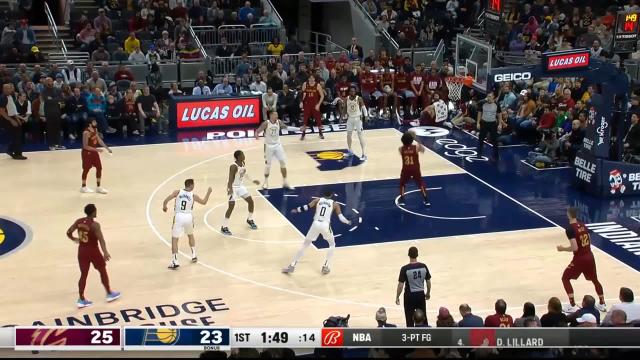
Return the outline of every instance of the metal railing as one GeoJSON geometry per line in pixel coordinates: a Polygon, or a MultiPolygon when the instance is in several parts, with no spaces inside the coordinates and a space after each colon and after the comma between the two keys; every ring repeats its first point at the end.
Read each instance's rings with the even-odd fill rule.
{"type": "Polygon", "coordinates": [[[445,46],[444,40],[441,39],[436,47],[424,48],[402,48],[397,51],[404,56],[408,56],[411,60],[413,65],[423,63],[429,66],[433,60],[440,66],[442,65],[444,56],[445,46]]]}
{"type": "MultiPolygon", "coordinates": [[[[309,40],[307,44],[310,51],[318,54],[321,53],[326,53],[346,51],[348,50],[333,41],[331,35],[319,32],[312,31],[308,31],[308,35],[309,40]]],[[[300,34],[300,38],[307,38],[304,34],[300,34]]],[[[363,53],[358,55],[363,56],[363,53]]]]}
{"type": "Polygon", "coordinates": [[[75,64],[80,64],[82,65],[90,62],[90,54],[87,52],[83,52],[67,51],[65,52],[53,52],[48,54],[48,59],[50,63],[65,63],[70,60],[73,60],[75,64]]]}
{"type": "MultiPolygon", "coordinates": [[[[271,0],[263,0],[262,2],[264,10],[269,10],[272,16],[274,21],[277,26],[282,27],[284,24],[283,20],[279,13],[275,7],[272,3],[271,0]]],[[[280,40],[284,41],[284,38],[280,40]]]]}
{"type": "Polygon", "coordinates": [[[392,56],[396,54],[399,48],[398,43],[391,36],[386,29],[380,27],[376,21],[370,15],[359,0],[352,0],[356,5],[373,25],[375,27],[382,37],[383,46],[387,51],[392,56]]]}
{"type": "MultiPolygon", "coordinates": [[[[197,35],[194,30],[193,25],[192,27],[190,23],[188,27],[190,34],[190,35],[201,54],[202,58],[206,59],[207,58],[209,57],[205,49],[197,35]]],[[[173,51],[175,57],[175,55],[176,51],[173,51]]]]}
{"type": "MultiPolygon", "coordinates": [[[[238,65],[245,61],[250,64],[251,68],[255,68],[260,66],[265,65],[271,61],[276,62],[288,61],[291,66],[296,63],[296,60],[299,55],[289,54],[291,55],[283,55],[283,57],[272,55],[256,55],[244,57],[233,56],[231,57],[217,57],[211,60],[211,68],[214,75],[219,76],[237,74],[238,65]]],[[[315,53],[303,53],[302,55],[307,63],[312,63],[319,54],[315,53]]],[[[323,53],[324,56],[333,56],[336,60],[340,54],[340,52],[335,51],[323,53]]]]}
{"type": "Polygon", "coordinates": [[[217,28],[213,26],[192,26],[195,35],[200,41],[204,48],[214,47],[220,44],[222,37],[226,39],[228,44],[232,46],[237,46],[244,43],[253,44],[262,44],[266,46],[277,36],[283,43],[286,41],[286,31],[284,27],[265,24],[255,24],[248,28],[242,25],[224,25],[217,28]]]}
{"type": "Polygon", "coordinates": [[[48,2],[44,2],[45,12],[50,32],[53,34],[54,38],[60,47],[62,54],[66,55],[67,51],[66,45],[63,39],[59,37],[58,29],[54,18],[50,9],[47,3],[48,2]]]}

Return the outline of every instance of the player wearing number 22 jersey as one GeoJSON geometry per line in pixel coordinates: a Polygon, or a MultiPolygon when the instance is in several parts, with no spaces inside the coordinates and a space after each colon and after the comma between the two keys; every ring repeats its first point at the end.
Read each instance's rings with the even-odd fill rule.
{"type": "Polygon", "coordinates": [[[120,292],[112,291],[110,287],[109,278],[106,268],[106,262],[110,260],[110,255],[107,250],[106,245],[99,223],[94,220],[97,215],[97,210],[95,204],[89,204],[85,206],[84,211],[86,216],[75,221],[67,231],[67,237],[78,244],[78,253],[77,257],[81,274],[78,284],[79,290],[79,298],[77,302],[77,308],[90,307],[93,303],[85,298],[84,293],[89,270],[91,265],[100,273],[101,281],[106,291],[106,298],[107,302],[111,302],[117,299],[121,296],[120,292]],[[73,236],[77,230],[78,237],[73,236]]]}
{"type": "Polygon", "coordinates": [[[602,312],[606,311],[606,306],[602,286],[598,280],[595,259],[590,247],[590,236],[585,225],[577,220],[577,214],[578,212],[576,208],[568,208],[567,215],[570,224],[565,229],[567,237],[570,242],[570,246],[557,246],[557,251],[569,251],[573,252],[573,259],[565,270],[562,276],[562,282],[570,301],[570,306],[565,307],[565,312],[574,312],[578,309],[575,302],[573,289],[570,280],[575,280],[583,273],[586,280],[590,281],[594,284],[596,292],[599,298],[599,304],[595,307],[602,312]]]}
{"type": "Polygon", "coordinates": [[[403,144],[399,149],[402,160],[402,168],[400,178],[400,193],[399,204],[404,206],[405,202],[404,196],[406,183],[413,178],[423,197],[423,202],[425,206],[430,207],[426,189],[422,179],[419,160],[419,153],[423,153],[425,150],[424,146],[419,143],[413,145],[414,139],[414,134],[410,132],[406,132],[402,136],[401,140],[403,144]]]}
{"type": "Polygon", "coordinates": [[[195,239],[193,233],[193,217],[192,213],[194,202],[198,202],[199,204],[206,205],[212,191],[211,187],[209,187],[206,195],[203,199],[193,193],[194,183],[194,179],[187,179],[184,184],[184,189],[174,191],[163,201],[163,211],[166,212],[168,202],[175,199],[174,211],[175,212],[172,229],[172,257],[169,268],[175,270],[180,266],[177,258],[178,248],[178,239],[185,232],[189,239],[189,243],[192,253],[192,262],[197,262],[197,258],[195,246],[195,239]]]}
{"type": "Polygon", "coordinates": [[[307,247],[321,235],[329,244],[326,260],[322,268],[322,274],[327,274],[330,272],[329,263],[335,248],[335,240],[330,223],[333,212],[337,215],[340,221],[345,224],[350,225],[352,222],[345,218],[341,211],[340,205],[333,200],[333,192],[328,190],[323,193],[321,198],[317,198],[303,206],[292,209],[292,213],[299,213],[315,207],[315,213],[312,224],[305,238],[303,245],[294,258],[290,265],[282,270],[283,273],[289,274],[294,272],[296,264],[302,257],[307,247]]]}

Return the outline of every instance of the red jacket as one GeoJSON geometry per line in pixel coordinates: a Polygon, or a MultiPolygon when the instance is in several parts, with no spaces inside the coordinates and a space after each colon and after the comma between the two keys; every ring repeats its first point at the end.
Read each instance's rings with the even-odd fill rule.
{"type": "Polygon", "coordinates": [[[541,117],[539,120],[539,127],[545,129],[550,129],[554,127],[556,119],[556,114],[553,112],[545,112],[541,117]]]}

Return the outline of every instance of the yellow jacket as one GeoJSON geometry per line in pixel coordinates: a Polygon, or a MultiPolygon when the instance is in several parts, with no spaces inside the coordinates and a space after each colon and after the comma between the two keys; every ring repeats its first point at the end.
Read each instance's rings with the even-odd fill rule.
{"type": "Polygon", "coordinates": [[[124,49],[127,54],[131,54],[133,52],[136,47],[140,48],[140,40],[136,38],[131,38],[132,37],[127,37],[124,43],[124,49]]]}

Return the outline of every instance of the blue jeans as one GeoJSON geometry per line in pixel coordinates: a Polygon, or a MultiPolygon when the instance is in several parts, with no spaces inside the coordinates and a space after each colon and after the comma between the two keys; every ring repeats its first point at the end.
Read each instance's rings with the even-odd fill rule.
{"type": "Polygon", "coordinates": [[[549,164],[553,162],[551,158],[550,157],[539,152],[535,152],[533,151],[528,153],[528,161],[531,163],[541,162],[545,164],[549,164]]]}

